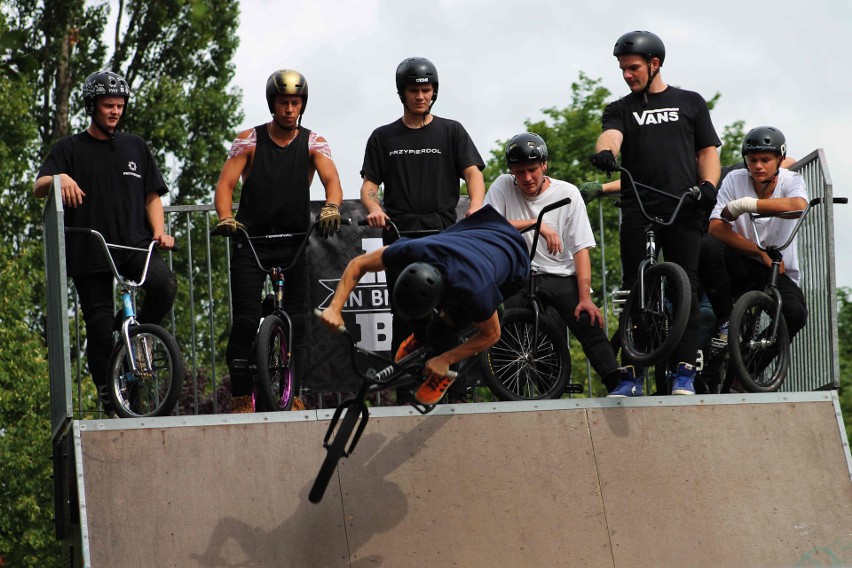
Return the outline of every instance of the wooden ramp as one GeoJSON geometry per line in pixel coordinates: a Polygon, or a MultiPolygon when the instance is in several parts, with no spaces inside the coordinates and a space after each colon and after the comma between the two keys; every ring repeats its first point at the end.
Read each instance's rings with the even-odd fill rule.
{"type": "Polygon", "coordinates": [[[426,417],[405,408],[376,409],[355,454],[343,460],[322,503],[313,506],[306,497],[324,454],[320,444],[331,414],[327,411],[227,416],[176,417],[148,420],[81,421],[73,423],[74,476],[78,498],[71,491],[75,523],[74,564],[96,567],[217,567],[222,566],[317,567],[558,566],[629,567],[694,566],[790,567],[852,564],[852,485],[849,450],[835,392],[644,398],[640,400],[579,399],[530,403],[472,404],[440,407],[426,417]]]}

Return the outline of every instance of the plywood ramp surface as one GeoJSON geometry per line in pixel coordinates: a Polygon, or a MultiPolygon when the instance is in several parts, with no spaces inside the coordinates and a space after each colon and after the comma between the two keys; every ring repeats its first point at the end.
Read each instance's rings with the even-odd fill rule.
{"type": "Polygon", "coordinates": [[[234,417],[195,417],[137,421],[85,421],[75,425],[80,456],[83,531],[93,567],[110,566],[292,566],[343,567],[490,566],[708,566],[810,566],[834,556],[852,566],[852,493],[848,447],[837,420],[835,395],[827,393],[789,402],[790,395],[748,395],[740,399],[705,397],[688,402],[670,397],[632,401],[583,400],[443,406],[425,417],[403,408],[376,409],[353,456],[343,460],[321,504],[308,503],[307,494],[325,453],[320,446],[329,414],[317,411],[234,417]]]}

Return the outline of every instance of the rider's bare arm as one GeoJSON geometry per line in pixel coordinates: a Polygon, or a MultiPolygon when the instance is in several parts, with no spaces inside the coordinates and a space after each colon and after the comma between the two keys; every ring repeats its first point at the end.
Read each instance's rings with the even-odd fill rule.
{"type": "Polygon", "coordinates": [[[153,232],[153,240],[158,241],[160,247],[170,249],[174,247],[174,237],[165,233],[165,218],[163,206],[160,196],[155,193],[148,193],[146,196],[146,203],[145,205],[146,217],[153,232]]]}
{"type": "Polygon", "coordinates": [[[715,146],[710,146],[697,150],[696,155],[698,170],[699,179],[695,182],[699,184],[704,181],[708,181],[717,187],[721,173],[721,169],[719,153],[715,146]]]}
{"type": "Polygon", "coordinates": [[[761,259],[766,266],[770,265],[771,261],[766,253],[760,250],[755,243],[750,240],[745,238],[734,231],[732,226],[729,222],[719,219],[711,219],[709,227],[709,235],[723,242],[743,255],[750,256],[761,259]]]}
{"type": "Polygon", "coordinates": [[[473,323],[477,331],[469,340],[444,353],[430,359],[426,364],[426,372],[442,376],[446,376],[450,366],[480,352],[497,343],[501,333],[498,315],[496,310],[486,321],[473,323]]]}
{"type": "Polygon", "coordinates": [[[247,179],[251,168],[254,151],[254,146],[242,141],[248,141],[253,129],[240,132],[235,141],[228,158],[223,166],[216,186],[214,200],[217,214],[220,220],[233,216],[233,191],[238,181],[247,179]]]}
{"type": "Polygon", "coordinates": [[[574,252],[573,256],[575,267],[577,282],[579,301],[574,313],[575,319],[578,319],[582,312],[588,313],[592,325],[597,325],[603,328],[603,318],[598,307],[593,302],[591,296],[591,264],[588,247],[574,252]]]}
{"type": "Polygon", "coordinates": [[[368,253],[361,255],[351,260],[344,271],[329,305],[321,314],[321,321],[331,329],[335,331],[344,325],[342,317],[342,310],[347,299],[363,276],[369,272],[378,272],[384,270],[382,255],[386,246],[368,253]]]}
{"type": "MultiPolygon", "coordinates": [[[[75,180],[65,173],[59,174],[60,180],[60,188],[63,206],[67,208],[74,208],[82,204],[85,193],[77,184],[75,180]]],[[[37,179],[33,188],[33,193],[35,197],[42,198],[46,197],[49,193],[53,180],[53,176],[42,176],[37,179]]]]}
{"type": "Polygon", "coordinates": [[[388,217],[383,210],[379,201],[379,185],[365,177],[363,180],[360,192],[360,199],[361,203],[368,213],[367,221],[371,227],[383,227],[388,217]]]}
{"type": "Polygon", "coordinates": [[[622,132],[614,129],[610,129],[601,133],[598,138],[595,145],[595,153],[600,152],[607,149],[612,151],[613,155],[618,156],[624,137],[622,132]]]}
{"type": "Polygon", "coordinates": [[[470,165],[462,171],[462,177],[465,181],[467,188],[468,195],[470,199],[470,205],[466,215],[469,215],[482,207],[485,194],[485,186],[483,174],[477,166],[470,165]]]}
{"type": "MultiPolygon", "coordinates": [[[[325,190],[326,198],[326,203],[332,203],[337,205],[341,205],[343,197],[343,192],[339,178],[339,174],[334,161],[325,155],[319,150],[313,148],[310,152],[311,164],[319,176],[322,184],[325,190]]],[[[319,136],[316,141],[320,144],[327,143],[323,137],[319,136]]]]}

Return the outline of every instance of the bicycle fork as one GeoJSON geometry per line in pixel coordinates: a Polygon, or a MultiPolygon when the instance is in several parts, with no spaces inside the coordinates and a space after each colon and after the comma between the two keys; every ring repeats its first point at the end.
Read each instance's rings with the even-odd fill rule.
{"type": "Polygon", "coordinates": [[[137,325],[135,306],[132,296],[128,290],[122,290],[121,296],[123,316],[124,316],[120,332],[127,354],[129,361],[130,371],[123,375],[123,379],[130,384],[137,380],[137,374],[140,370],[139,365],[144,365],[146,370],[151,368],[150,351],[147,345],[147,339],[143,337],[139,338],[137,342],[132,342],[130,338],[130,327],[137,325]]]}

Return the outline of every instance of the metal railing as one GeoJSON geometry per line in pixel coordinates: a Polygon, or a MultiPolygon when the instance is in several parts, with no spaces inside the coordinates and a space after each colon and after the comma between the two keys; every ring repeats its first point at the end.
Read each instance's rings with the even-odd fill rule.
{"type": "MultiPolygon", "coordinates": [[[[224,351],[217,348],[217,333],[226,329],[230,321],[230,282],[220,284],[227,287],[227,306],[216,306],[214,298],[214,261],[228,277],[229,249],[222,244],[223,252],[216,252],[210,237],[212,205],[166,206],[167,229],[172,234],[179,233],[181,238],[178,243],[181,267],[178,272],[179,288],[186,297],[176,314],[174,309],[165,324],[178,339],[190,373],[189,402],[183,406],[198,414],[200,401],[219,388],[224,367],[224,351]],[[177,333],[179,322],[189,333],[177,333]]],[[[826,197],[825,205],[815,210],[803,227],[798,240],[802,271],[802,284],[809,310],[809,322],[794,341],[791,367],[783,391],[804,391],[839,387],[839,366],[833,225],[832,188],[823,150],[815,150],[792,167],[804,176],[809,197],[826,197]]],[[[63,215],[60,194],[54,187],[44,210],[44,224],[52,423],[55,433],[71,418],[94,410],[86,407],[84,392],[83,344],[74,287],[68,285],[64,251],[63,215]],[[75,353],[73,368],[70,354],[75,353]]],[[[602,290],[608,291],[605,257],[606,240],[603,228],[603,207],[610,205],[599,200],[597,218],[602,290]]],[[[608,294],[602,294],[602,311],[608,322],[612,314],[608,294]]],[[[592,371],[586,364],[586,393],[592,393],[592,371]]],[[[175,254],[168,253],[168,263],[175,270],[175,254]]],[[[218,412],[218,400],[214,393],[211,411],[218,412]]]]}

